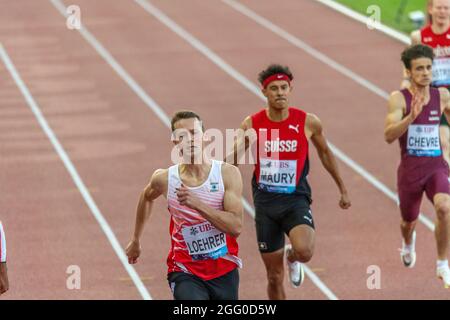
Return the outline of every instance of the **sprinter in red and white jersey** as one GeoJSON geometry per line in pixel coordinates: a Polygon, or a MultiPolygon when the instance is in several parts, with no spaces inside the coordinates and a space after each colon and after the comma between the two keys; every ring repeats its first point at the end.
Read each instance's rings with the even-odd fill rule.
{"type": "MultiPolygon", "coordinates": [[[[309,169],[309,140],[312,141],[326,170],[331,174],[339,189],[340,195],[339,204],[341,208],[346,209],[351,205],[346,188],[340,176],[334,156],[327,144],[320,119],[313,114],[289,106],[288,98],[292,89],[291,82],[293,77],[288,67],[274,64],[259,74],[259,80],[262,86],[262,92],[267,99],[267,107],[246,118],[241,125],[242,130],[255,130],[257,135],[257,160],[252,181],[257,238],[259,249],[267,271],[268,283],[268,295],[270,299],[286,299],[283,283],[284,273],[283,257],[286,257],[291,284],[295,287],[300,286],[304,278],[302,263],[308,262],[313,255],[315,239],[314,223],[310,207],[311,201],[311,189],[307,180],[309,169]],[[291,244],[285,247],[285,234],[288,235],[291,244]]],[[[248,134],[243,138],[237,138],[234,154],[228,156],[226,160],[239,165],[238,150],[250,148],[250,138],[248,134]]]]}
{"type": "Polygon", "coordinates": [[[6,253],[6,239],[5,234],[2,223],[0,220],[0,295],[4,293],[9,289],[9,285],[7,271],[6,258],[7,260],[6,253]]]}
{"type": "Polygon", "coordinates": [[[136,263],[141,251],[140,239],[145,223],[151,214],[153,202],[163,194],[168,202],[168,209],[171,216],[170,225],[171,248],[167,260],[169,285],[176,300],[238,300],[239,277],[238,268],[243,267],[238,254],[238,245],[236,239],[241,232],[243,215],[242,196],[242,180],[239,170],[230,164],[206,158],[203,152],[203,127],[200,117],[192,111],[182,111],[175,114],[171,122],[175,143],[183,153],[184,163],[174,165],[167,169],[155,170],[148,185],[141,194],[138,206],[134,234],[126,250],[130,264],[136,263]]]}

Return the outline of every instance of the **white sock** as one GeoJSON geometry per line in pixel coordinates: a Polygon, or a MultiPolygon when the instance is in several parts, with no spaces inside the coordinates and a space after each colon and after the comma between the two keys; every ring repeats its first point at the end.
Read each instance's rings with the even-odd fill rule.
{"type": "Polygon", "coordinates": [[[437,268],[441,268],[446,267],[448,268],[448,260],[437,260],[437,268]]]}

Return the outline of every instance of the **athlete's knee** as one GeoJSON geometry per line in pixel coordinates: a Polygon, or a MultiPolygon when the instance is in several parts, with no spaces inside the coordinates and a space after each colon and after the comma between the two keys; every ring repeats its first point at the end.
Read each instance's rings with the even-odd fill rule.
{"type": "Polygon", "coordinates": [[[284,272],[283,268],[272,268],[268,270],[267,271],[267,276],[269,284],[269,285],[273,286],[282,285],[284,278],[284,272]]]}
{"type": "Polygon", "coordinates": [[[401,224],[404,229],[414,229],[416,225],[417,220],[410,221],[402,220],[402,223],[401,224]]]}
{"type": "Polygon", "coordinates": [[[450,211],[450,198],[448,197],[445,198],[437,202],[436,201],[435,207],[436,213],[438,220],[447,220],[449,219],[450,211]]]}
{"type": "Polygon", "coordinates": [[[314,250],[313,246],[303,245],[302,246],[298,246],[293,248],[296,260],[301,262],[304,263],[309,262],[313,256],[314,250]]]}

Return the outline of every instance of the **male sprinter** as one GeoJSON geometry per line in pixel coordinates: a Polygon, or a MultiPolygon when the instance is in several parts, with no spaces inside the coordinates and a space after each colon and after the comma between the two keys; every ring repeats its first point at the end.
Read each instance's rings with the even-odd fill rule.
{"type": "MultiPolygon", "coordinates": [[[[340,176],[334,156],[327,144],[321,122],[317,116],[289,106],[288,98],[292,89],[291,83],[293,76],[288,67],[272,64],[259,74],[259,80],[262,86],[262,92],[267,99],[267,107],[245,119],[240,127],[244,130],[254,129],[257,134],[257,160],[252,181],[253,197],[256,214],[255,218],[258,246],[267,271],[269,299],[285,299],[283,257],[286,256],[291,284],[296,287],[300,286],[304,278],[302,263],[309,262],[313,254],[315,239],[314,224],[310,209],[311,199],[311,190],[307,180],[309,170],[308,147],[308,140],[312,141],[324,166],[334,179],[340,191],[340,208],[347,209],[351,205],[346,188],[340,176]],[[291,245],[285,246],[285,233],[289,237],[291,245]]],[[[247,134],[246,137],[236,141],[234,153],[228,157],[228,161],[238,165],[238,150],[243,147],[246,151],[250,145],[250,140],[247,134]]]]}
{"type": "Polygon", "coordinates": [[[438,255],[437,266],[437,276],[443,280],[445,287],[450,286],[450,272],[448,264],[448,255],[450,228],[449,223],[450,201],[448,176],[449,168],[442,156],[439,135],[440,114],[444,113],[448,119],[450,115],[450,95],[447,89],[430,87],[432,77],[433,49],[425,45],[419,44],[408,48],[402,52],[401,58],[411,80],[411,87],[399,91],[395,91],[390,95],[384,133],[385,139],[389,144],[399,139],[401,154],[401,160],[398,170],[398,189],[402,219],[401,226],[403,245],[400,253],[403,264],[407,267],[412,268],[416,262],[415,243],[416,235],[415,228],[424,191],[434,206],[437,217],[435,228],[435,234],[438,255]]]}
{"type": "MultiPolygon", "coordinates": [[[[423,44],[428,45],[433,48],[435,58],[433,62],[433,74],[431,86],[436,87],[441,87],[450,88],[450,0],[428,0],[428,5],[427,9],[429,18],[429,24],[420,30],[413,31],[411,34],[411,42],[413,45],[418,44],[423,44]]],[[[450,166],[450,129],[446,117],[442,114],[440,125],[440,137],[443,156],[450,166]]],[[[402,88],[408,88],[411,82],[405,68],[404,71],[404,79],[402,83],[402,88]]]]}
{"type": "Polygon", "coordinates": [[[0,222],[0,295],[4,293],[9,289],[9,285],[7,272],[6,257],[6,239],[3,227],[1,221],[0,222]]]}
{"type": "Polygon", "coordinates": [[[242,266],[241,261],[238,257],[238,245],[236,239],[241,232],[243,216],[242,195],[242,179],[238,169],[229,164],[207,158],[203,152],[203,127],[200,117],[193,112],[183,111],[175,114],[171,121],[172,132],[184,159],[183,163],[174,165],[167,169],[159,169],[154,172],[148,185],[141,194],[137,208],[136,223],[133,237],[126,250],[130,264],[136,263],[141,251],[140,239],[145,223],[151,214],[153,203],[162,194],[168,199],[168,209],[171,216],[170,228],[171,248],[167,259],[168,267],[168,281],[175,299],[188,300],[238,300],[239,275],[237,268],[242,266]]]}

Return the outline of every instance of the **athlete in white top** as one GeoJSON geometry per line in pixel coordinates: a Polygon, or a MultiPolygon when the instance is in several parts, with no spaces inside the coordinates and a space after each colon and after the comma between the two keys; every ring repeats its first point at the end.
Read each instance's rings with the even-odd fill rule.
{"type": "Polygon", "coordinates": [[[160,169],[155,171],[148,185],[141,194],[137,208],[136,221],[133,237],[126,249],[129,263],[135,264],[141,252],[140,239],[145,224],[151,213],[154,201],[161,195],[166,196],[171,217],[170,227],[171,247],[167,260],[168,268],[168,280],[175,299],[238,299],[238,291],[239,277],[237,269],[241,266],[236,239],[241,232],[243,215],[242,194],[242,180],[239,170],[232,165],[209,159],[203,154],[203,127],[199,116],[189,110],[176,113],[172,120],[172,132],[176,134],[182,131],[174,143],[181,151],[184,161],[167,169],[160,169]]]}
{"type": "Polygon", "coordinates": [[[6,257],[6,240],[4,230],[2,224],[0,220],[0,295],[4,293],[9,289],[9,285],[7,272],[6,257]]]}

